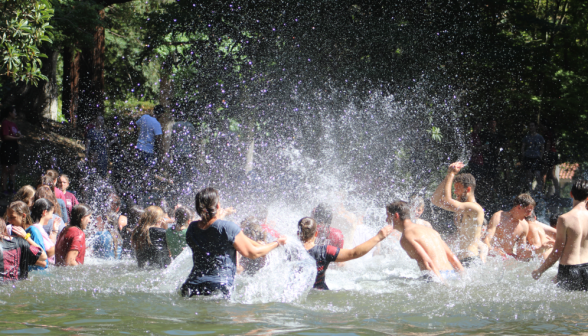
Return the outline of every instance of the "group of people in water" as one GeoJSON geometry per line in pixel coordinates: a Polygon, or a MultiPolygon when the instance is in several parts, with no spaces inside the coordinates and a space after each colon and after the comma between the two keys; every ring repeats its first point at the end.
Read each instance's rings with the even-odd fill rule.
{"type": "MultiPolygon", "coordinates": [[[[4,280],[26,279],[30,271],[40,271],[52,264],[56,266],[73,266],[83,264],[88,244],[93,256],[100,258],[119,258],[126,255],[136,259],[139,267],[167,267],[186,247],[192,250],[193,269],[181,289],[182,296],[207,295],[220,292],[229,295],[237,272],[255,273],[265,265],[265,255],[287,242],[287,238],[281,235],[262,218],[248,217],[239,225],[226,219],[235,209],[221,207],[220,191],[209,187],[198,192],[195,197],[195,211],[180,204],[169,210],[165,201],[144,208],[133,206],[123,216],[120,197],[110,194],[106,209],[93,209],[78,202],[74,195],[68,192],[69,178],[49,169],[41,178],[36,188],[25,186],[18,191],[0,223],[1,271],[4,280]],[[93,221],[91,237],[86,237],[86,230],[93,221]]],[[[464,163],[457,162],[450,165],[446,177],[434,192],[431,201],[436,206],[455,213],[456,235],[449,245],[430,223],[420,218],[424,208],[423,200],[418,198],[409,202],[395,201],[386,205],[386,224],[374,235],[365,233],[357,227],[353,248],[344,248],[342,231],[331,226],[334,211],[324,203],[315,208],[310,216],[299,219],[297,235],[307,252],[316,262],[317,274],[313,288],[326,290],[325,273],[331,263],[340,263],[359,258],[373,251],[379,243],[391,236],[395,237],[408,256],[416,261],[425,279],[443,282],[460,277],[466,268],[484,263],[489,256],[524,261],[540,258],[545,262],[531,274],[536,280],[556,262],[561,262],[556,281],[560,287],[573,290],[588,290],[588,180],[575,181],[572,188],[573,208],[558,218],[555,228],[538,222],[534,214],[535,200],[528,194],[517,195],[510,211],[498,211],[486,222],[483,208],[475,199],[476,179],[470,174],[460,173],[464,163]]]]}

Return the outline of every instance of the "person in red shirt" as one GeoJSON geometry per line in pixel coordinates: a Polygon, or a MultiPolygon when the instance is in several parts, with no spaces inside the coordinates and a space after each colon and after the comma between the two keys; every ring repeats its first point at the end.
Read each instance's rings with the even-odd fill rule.
{"type": "Polygon", "coordinates": [[[12,226],[11,232],[12,236],[8,231],[6,222],[0,218],[0,281],[7,281],[22,280],[28,277],[29,266],[36,265],[44,267],[46,264],[47,255],[40,246],[35,243],[22,227],[12,226]]]}
{"type": "Polygon", "coordinates": [[[57,240],[56,245],[55,261],[57,266],[75,266],[84,263],[85,252],[86,248],[84,231],[91,220],[92,213],[88,206],[81,204],[77,204],[72,210],[70,225],[63,229],[57,240]]]}
{"type": "Polygon", "coordinates": [[[70,192],[67,191],[68,186],[69,188],[70,183],[68,175],[62,174],[59,178],[57,182],[57,187],[63,192],[65,199],[66,208],[69,215],[71,216],[71,212],[74,206],[78,204],[79,204],[79,202],[75,196],[75,195],[70,192]]]}
{"type": "Polygon", "coordinates": [[[58,177],[59,179],[59,174],[56,170],[52,169],[49,169],[45,172],[47,173],[43,176],[46,176],[50,177],[52,181],[52,185],[49,185],[54,194],[57,199],[59,199],[63,200],[65,205],[66,199],[64,193],[64,192],[57,187],[58,177]]]}
{"type": "Polygon", "coordinates": [[[4,194],[10,194],[14,192],[14,188],[16,168],[19,161],[19,146],[18,141],[22,136],[15,123],[14,122],[17,117],[17,112],[15,107],[13,106],[6,117],[2,122],[0,136],[1,134],[2,143],[0,147],[0,163],[2,166],[2,190],[4,194]]]}

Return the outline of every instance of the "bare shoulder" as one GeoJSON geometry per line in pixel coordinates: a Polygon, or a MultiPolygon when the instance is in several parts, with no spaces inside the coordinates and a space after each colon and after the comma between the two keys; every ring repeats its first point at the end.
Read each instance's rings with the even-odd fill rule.
{"type": "Polygon", "coordinates": [[[483,212],[484,211],[482,207],[479,203],[475,202],[465,202],[463,203],[465,206],[467,211],[478,212],[483,212]]]}

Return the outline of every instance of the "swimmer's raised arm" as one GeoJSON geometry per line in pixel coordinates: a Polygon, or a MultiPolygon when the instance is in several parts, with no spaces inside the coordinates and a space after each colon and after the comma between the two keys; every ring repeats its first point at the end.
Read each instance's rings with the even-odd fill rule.
{"type": "Polygon", "coordinates": [[[538,269],[533,271],[532,275],[535,280],[538,280],[545,271],[555,264],[560,258],[563,253],[566,241],[566,227],[562,217],[559,217],[557,224],[557,229],[556,240],[552,251],[544,262],[538,269]]]}
{"type": "Polygon", "coordinates": [[[393,228],[391,225],[387,225],[380,230],[376,236],[352,249],[340,249],[339,253],[337,257],[336,262],[343,262],[359,258],[366,254],[380,242],[386,238],[393,230],[393,228]]]}
{"type": "Polygon", "coordinates": [[[241,255],[250,259],[256,259],[264,256],[277,247],[286,243],[286,237],[280,236],[277,241],[271,243],[266,245],[261,245],[254,241],[249,238],[241,231],[235,238],[233,245],[234,247],[241,255]]]}
{"type": "Polygon", "coordinates": [[[466,202],[460,202],[452,198],[452,191],[453,181],[456,175],[465,165],[461,162],[456,162],[449,165],[448,171],[446,176],[442,183],[438,186],[433,195],[432,199],[432,203],[437,206],[446,210],[454,212],[467,210],[471,208],[466,202]]]}

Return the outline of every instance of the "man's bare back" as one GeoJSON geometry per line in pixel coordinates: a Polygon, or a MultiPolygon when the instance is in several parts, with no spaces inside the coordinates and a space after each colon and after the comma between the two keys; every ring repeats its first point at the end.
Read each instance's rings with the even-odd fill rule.
{"type": "MultiPolygon", "coordinates": [[[[536,249],[540,249],[544,246],[549,244],[553,244],[553,239],[548,236],[545,231],[542,224],[536,221],[531,220],[527,220],[529,227],[529,231],[527,237],[527,242],[531,245],[536,249]]],[[[544,259],[551,253],[552,248],[547,248],[541,253],[544,259]]]]}
{"type": "MultiPolygon", "coordinates": [[[[435,272],[434,270],[443,271],[454,270],[454,267],[448,258],[454,259],[453,264],[458,262],[456,258],[450,250],[446,243],[443,241],[438,232],[431,228],[413,223],[404,231],[400,241],[402,247],[412,259],[416,260],[422,272],[428,270],[435,272]]],[[[459,270],[456,266],[455,270],[459,270]]]]}
{"type": "Polygon", "coordinates": [[[474,196],[475,182],[474,177],[469,174],[459,174],[466,178],[456,178],[456,174],[465,166],[462,162],[457,162],[450,165],[447,175],[443,182],[439,185],[434,194],[432,200],[433,204],[444,209],[455,213],[455,224],[458,230],[457,234],[458,250],[457,255],[460,260],[481,256],[478,245],[481,236],[481,232],[484,221],[484,210],[476,201],[474,196]],[[451,189],[453,183],[457,200],[453,200],[451,189]]]}
{"type": "Polygon", "coordinates": [[[573,290],[588,290],[588,211],[586,207],[588,195],[588,181],[582,180],[578,180],[573,183],[571,194],[574,201],[574,205],[571,211],[562,215],[558,218],[555,244],[551,253],[539,269],[535,270],[532,274],[535,279],[537,279],[558,260],[560,262],[557,279],[558,285],[566,289],[573,290]]]}

